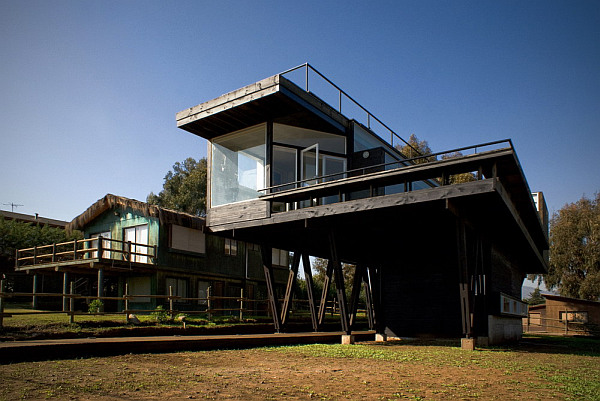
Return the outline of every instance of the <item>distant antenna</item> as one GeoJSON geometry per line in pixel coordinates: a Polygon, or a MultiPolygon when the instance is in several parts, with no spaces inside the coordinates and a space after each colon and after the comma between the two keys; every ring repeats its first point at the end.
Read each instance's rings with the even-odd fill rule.
{"type": "Polygon", "coordinates": [[[11,212],[14,212],[14,208],[16,207],[25,206],[21,204],[15,204],[11,202],[12,203],[4,203],[4,205],[10,205],[11,207],[11,212]]]}

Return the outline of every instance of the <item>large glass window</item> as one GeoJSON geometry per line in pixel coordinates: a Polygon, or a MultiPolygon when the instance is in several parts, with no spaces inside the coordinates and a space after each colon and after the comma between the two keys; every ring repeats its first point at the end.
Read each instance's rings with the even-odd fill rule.
{"type": "Polygon", "coordinates": [[[212,143],[211,195],[211,207],[257,198],[260,193],[256,191],[265,187],[265,170],[266,148],[265,144],[266,132],[266,123],[253,127],[214,139],[212,143]]]}
{"type": "Polygon", "coordinates": [[[301,148],[305,148],[318,143],[320,151],[342,154],[346,154],[345,138],[344,136],[292,126],[282,124],[274,123],[273,132],[273,141],[280,144],[290,145],[301,148]]]}
{"type": "MultiPolygon", "coordinates": [[[[273,177],[272,185],[275,186],[290,183],[294,183],[297,179],[297,150],[293,148],[289,148],[275,145],[273,148],[273,161],[272,165],[273,177]]],[[[284,185],[273,190],[278,191],[294,188],[294,184],[290,185],[284,185]]]]}

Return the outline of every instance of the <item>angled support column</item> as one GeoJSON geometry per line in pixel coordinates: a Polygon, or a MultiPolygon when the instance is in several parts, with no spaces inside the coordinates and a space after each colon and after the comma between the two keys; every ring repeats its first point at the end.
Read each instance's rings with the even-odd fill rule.
{"type": "Polygon", "coordinates": [[[381,266],[377,267],[368,266],[368,270],[369,282],[371,291],[372,305],[373,309],[372,313],[372,317],[374,328],[378,334],[385,334],[384,320],[381,296],[381,276],[382,272],[381,270],[381,266]]]}
{"type": "Polygon", "coordinates": [[[323,323],[326,310],[326,303],[332,276],[333,272],[333,263],[329,259],[323,285],[320,302],[318,314],[318,324],[320,327],[323,323]]]}
{"type": "Polygon", "coordinates": [[[300,252],[296,251],[295,250],[292,265],[289,272],[288,280],[281,313],[281,321],[282,329],[286,325],[292,298],[295,287],[300,259],[300,252]]]}
{"type": "Polygon", "coordinates": [[[311,267],[309,257],[307,253],[302,253],[302,260],[305,277],[307,285],[307,289],[309,305],[311,315],[311,319],[313,331],[318,331],[318,327],[319,323],[315,301],[314,290],[314,286],[311,267]]]}
{"type": "Polygon", "coordinates": [[[273,274],[272,259],[272,254],[271,247],[270,247],[262,243],[261,248],[261,252],[264,272],[267,289],[270,308],[272,313],[275,330],[277,333],[281,332],[281,321],[279,311],[278,304],[275,292],[275,283],[273,274]]]}
{"type": "Polygon", "coordinates": [[[351,329],[355,322],[362,282],[364,277],[364,273],[366,270],[364,264],[358,264],[355,269],[352,292],[351,295],[350,304],[349,323],[351,329]]]}
{"type": "Polygon", "coordinates": [[[368,325],[369,329],[372,330],[375,328],[375,317],[373,301],[372,290],[371,292],[372,285],[369,278],[369,271],[367,271],[371,269],[363,268],[363,275],[362,280],[365,286],[365,294],[367,311],[368,325]]]}
{"type": "Polygon", "coordinates": [[[463,334],[468,338],[472,338],[473,330],[471,296],[469,286],[468,252],[466,226],[464,220],[459,217],[457,219],[457,241],[458,261],[459,285],[460,303],[462,322],[462,326],[463,334]]]}
{"type": "Polygon", "coordinates": [[[350,334],[350,330],[348,308],[345,290],[344,278],[343,276],[342,267],[337,254],[337,249],[333,232],[330,232],[330,241],[331,259],[335,276],[336,288],[337,295],[340,311],[340,318],[342,330],[348,334],[350,334]]]}

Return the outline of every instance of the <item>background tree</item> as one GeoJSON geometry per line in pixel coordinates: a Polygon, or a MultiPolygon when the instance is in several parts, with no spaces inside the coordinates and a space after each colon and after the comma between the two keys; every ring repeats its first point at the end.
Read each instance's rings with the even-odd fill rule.
{"type": "MultiPolygon", "coordinates": [[[[472,172],[462,173],[449,176],[449,184],[456,184],[474,181],[476,181],[476,177],[472,172]]],[[[453,152],[442,155],[442,160],[445,160],[464,156],[463,155],[462,152],[458,151],[457,152],[453,152]]]]}
{"type": "Polygon", "coordinates": [[[597,193],[594,199],[588,199],[583,197],[575,203],[568,204],[553,215],[550,224],[550,264],[548,274],[541,276],[537,274],[530,277],[534,279],[543,279],[549,289],[557,288],[562,296],[591,300],[600,300],[600,193],[597,193]]]}
{"type": "Polygon", "coordinates": [[[207,162],[205,157],[197,161],[192,157],[185,159],[182,163],[176,162],[173,166],[173,170],[168,172],[164,178],[163,190],[157,195],[151,192],[147,197],[146,202],[150,204],[199,216],[203,216],[206,212],[207,178],[207,162]]]}
{"type": "Polygon", "coordinates": [[[20,249],[69,241],[75,239],[82,239],[84,235],[79,231],[75,230],[68,234],[64,229],[60,228],[51,227],[44,225],[22,222],[11,220],[5,220],[0,212],[0,266],[5,267],[14,267],[15,250],[20,249]]]}
{"type": "MultiPolygon", "coordinates": [[[[406,158],[412,158],[420,156],[429,156],[432,152],[426,140],[419,140],[415,134],[411,134],[407,142],[404,146],[396,145],[396,149],[400,151],[406,158]]],[[[414,160],[415,164],[419,164],[437,160],[435,156],[430,156],[419,158],[414,160]]]]}
{"type": "MultiPolygon", "coordinates": [[[[328,261],[327,259],[318,258],[314,258],[312,263],[313,279],[313,283],[315,287],[315,291],[320,298],[322,292],[325,279],[328,261]]],[[[351,294],[355,269],[353,265],[342,263],[342,270],[344,278],[345,291],[348,300],[351,294]]],[[[328,297],[336,299],[335,274],[334,272],[330,285],[328,297]]]]}
{"type": "Polygon", "coordinates": [[[530,305],[536,305],[543,304],[545,303],[545,299],[542,295],[539,288],[538,286],[530,295],[530,297],[524,300],[530,305]]]}

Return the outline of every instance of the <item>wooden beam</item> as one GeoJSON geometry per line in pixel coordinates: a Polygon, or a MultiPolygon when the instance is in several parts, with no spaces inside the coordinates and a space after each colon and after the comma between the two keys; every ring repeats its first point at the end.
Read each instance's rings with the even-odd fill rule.
{"type": "Polygon", "coordinates": [[[375,315],[372,292],[372,284],[369,275],[369,269],[365,268],[363,271],[363,282],[365,285],[365,293],[367,312],[368,324],[369,330],[374,330],[375,326],[375,315]]]}
{"type": "Polygon", "coordinates": [[[472,337],[471,303],[471,299],[469,287],[469,275],[468,256],[467,235],[465,223],[459,216],[456,220],[457,251],[458,261],[459,290],[462,326],[463,334],[468,338],[472,337]]]}

